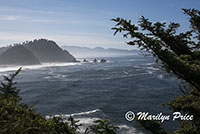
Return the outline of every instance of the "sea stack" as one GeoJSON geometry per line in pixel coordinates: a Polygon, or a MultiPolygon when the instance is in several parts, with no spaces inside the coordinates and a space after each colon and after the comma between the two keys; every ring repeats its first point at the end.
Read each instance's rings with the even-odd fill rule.
{"type": "Polygon", "coordinates": [[[107,62],[107,60],[103,59],[102,58],[100,62],[103,63],[107,62]]]}
{"type": "Polygon", "coordinates": [[[94,59],[93,62],[96,63],[97,61],[97,59],[94,59]]]}

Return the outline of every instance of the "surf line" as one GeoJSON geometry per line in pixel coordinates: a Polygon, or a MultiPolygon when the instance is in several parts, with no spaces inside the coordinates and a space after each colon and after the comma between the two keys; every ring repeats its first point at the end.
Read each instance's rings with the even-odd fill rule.
{"type": "Polygon", "coordinates": [[[92,114],[97,112],[101,112],[101,110],[100,109],[97,109],[93,110],[85,112],[76,113],[70,114],[63,114],[50,116],[48,115],[47,114],[46,119],[49,119],[55,117],[59,117],[63,118],[72,116],[76,116],[85,115],[92,114]]]}

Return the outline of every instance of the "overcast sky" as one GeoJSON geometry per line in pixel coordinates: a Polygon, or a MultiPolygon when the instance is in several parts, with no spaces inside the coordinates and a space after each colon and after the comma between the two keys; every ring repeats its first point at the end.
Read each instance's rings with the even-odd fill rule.
{"type": "Polygon", "coordinates": [[[126,40],[121,37],[123,36],[113,36],[113,32],[111,29],[115,23],[109,20],[113,18],[120,17],[133,20],[133,22],[137,23],[138,19],[143,15],[153,21],[179,22],[182,26],[180,30],[183,31],[188,29],[187,17],[182,12],[181,8],[193,8],[200,9],[200,0],[0,0],[0,46],[3,46],[15,43],[20,43],[29,40],[44,38],[56,41],[60,45],[71,45],[91,47],[96,47],[98,46],[106,48],[121,48],[130,49],[133,47],[125,45],[126,40]]]}

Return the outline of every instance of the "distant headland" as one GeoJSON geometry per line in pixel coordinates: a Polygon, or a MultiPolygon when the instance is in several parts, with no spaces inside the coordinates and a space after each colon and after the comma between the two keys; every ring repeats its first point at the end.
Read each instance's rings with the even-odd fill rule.
{"type": "Polygon", "coordinates": [[[9,46],[0,48],[0,65],[35,65],[43,63],[65,62],[75,62],[77,61],[74,56],[73,56],[66,50],[64,50],[57,45],[56,42],[50,40],[44,39],[40,39],[36,40],[36,39],[33,41],[28,41],[24,42],[21,44],[16,44],[9,46]]]}

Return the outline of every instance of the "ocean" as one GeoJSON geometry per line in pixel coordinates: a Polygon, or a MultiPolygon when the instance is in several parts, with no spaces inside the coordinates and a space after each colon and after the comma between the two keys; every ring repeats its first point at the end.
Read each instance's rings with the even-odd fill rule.
{"type": "MultiPolygon", "coordinates": [[[[160,104],[168,101],[181,94],[178,86],[180,82],[177,78],[172,75],[166,75],[164,71],[156,64],[151,56],[135,55],[130,56],[116,57],[110,57],[104,58],[109,61],[105,63],[94,63],[91,61],[95,58],[89,58],[90,62],[68,63],[50,63],[41,65],[29,66],[25,66],[15,80],[16,80],[17,84],[16,86],[20,89],[20,96],[23,98],[23,102],[29,105],[33,105],[34,109],[48,118],[50,116],[61,116],[64,120],[71,115],[77,120],[84,124],[80,131],[83,131],[89,125],[91,125],[95,120],[100,119],[108,118],[111,124],[117,125],[119,127],[118,134],[145,134],[149,133],[142,129],[136,121],[127,121],[125,115],[127,111],[133,111],[134,113],[141,112],[148,112],[152,114],[157,114],[162,113],[171,115],[172,113],[167,106],[161,106],[160,104]]],[[[7,75],[14,72],[19,67],[5,67],[0,69],[1,81],[3,75],[7,75]]],[[[166,129],[173,130],[177,128],[177,122],[173,121],[165,121],[163,124],[166,129]]]]}

